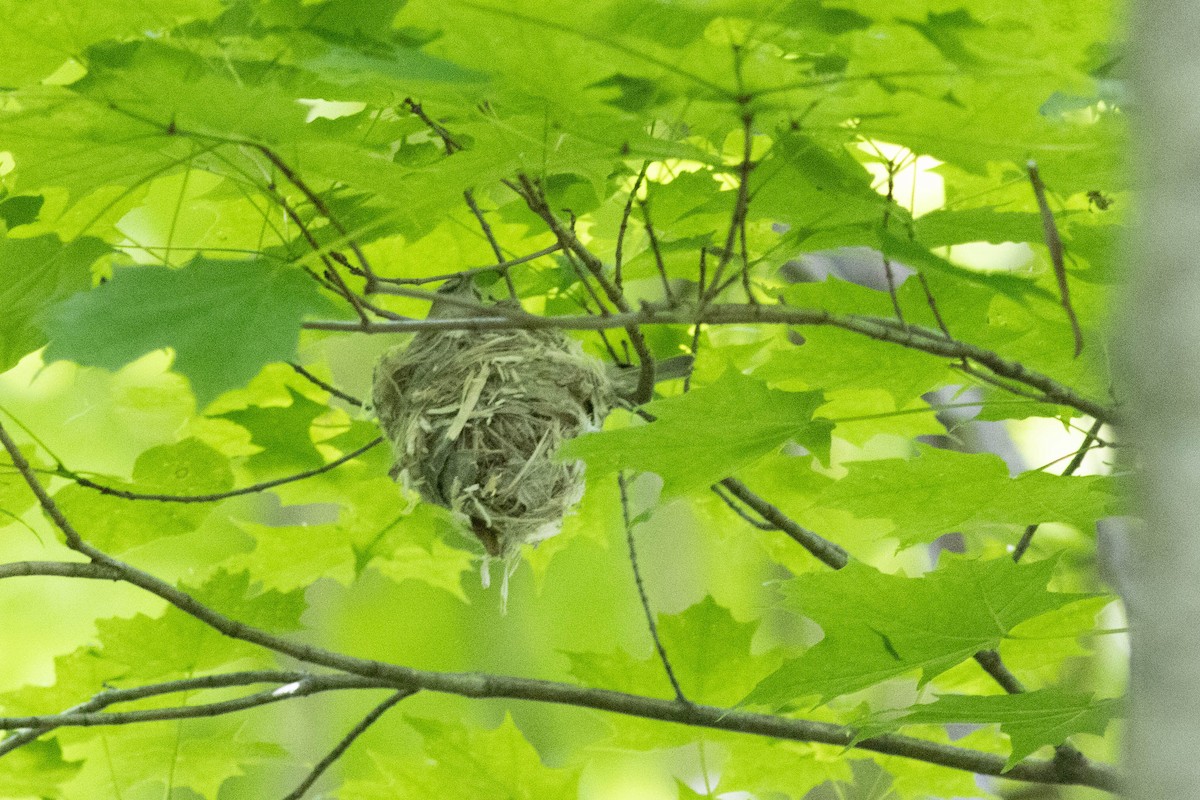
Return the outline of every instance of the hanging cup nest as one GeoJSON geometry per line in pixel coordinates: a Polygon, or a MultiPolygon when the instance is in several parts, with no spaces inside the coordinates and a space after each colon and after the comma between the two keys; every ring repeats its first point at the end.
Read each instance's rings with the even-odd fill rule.
{"type": "Polygon", "coordinates": [[[554,454],[565,440],[600,427],[613,402],[613,389],[601,363],[584,354],[579,344],[557,330],[527,330],[421,332],[405,347],[395,347],[383,354],[375,370],[372,405],[392,446],[395,462],[390,474],[429,501],[464,515],[489,554],[513,565],[522,545],[556,535],[565,516],[583,495],[583,463],[558,461],[554,454]]]}

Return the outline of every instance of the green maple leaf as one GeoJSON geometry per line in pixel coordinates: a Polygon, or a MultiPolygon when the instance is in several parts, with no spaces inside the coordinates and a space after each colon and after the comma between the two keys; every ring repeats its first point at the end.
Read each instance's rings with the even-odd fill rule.
{"type": "MultiPolygon", "coordinates": [[[[55,495],[56,501],[69,519],[79,520],[81,530],[90,542],[110,552],[121,553],[152,541],[193,531],[213,512],[214,505],[205,503],[168,503],[127,499],[102,494],[90,488],[70,484],[55,495]]],[[[146,494],[194,495],[226,492],[234,483],[228,458],[193,437],[176,444],[157,446],[142,453],[134,464],[132,483],[117,478],[90,476],[98,483],[115,489],[146,494]]]]}
{"type": "Polygon", "coordinates": [[[1116,493],[1111,478],[1100,476],[1064,476],[1032,470],[1012,478],[1000,457],[982,453],[962,453],[919,445],[917,458],[849,463],[849,474],[835,482],[813,475],[813,480],[824,485],[814,503],[823,507],[844,509],[861,519],[877,518],[893,521],[894,527],[888,534],[899,538],[903,545],[929,541],[944,533],[997,523],[1019,525],[1063,521],[1090,533],[1097,519],[1111,513],[1116,493]]]}
{"type": "Polygon", "coordinates": [[[731,370],[713,384],[676,397],[655,401],[646,407],[658,420],[646,425],[589,434],[570,441],[560,450],[562,457],[587,461],[590,479],[628,468],[658,473],[663,479],[663,498],[672,498],[714,483],[755,462],[793,439],[826,461],[828,457],[832,424],[812,416],[825,401],[821,392],[788,392],[770,389],[758,381],[731,370]]]}
{"type": "Polygon", "coordinates": [[[576,800],[579,768],[552,769],[543,765],[536,750],[525,739],[510,717],[506,717],[496,730],[481,730],[456,722],[409,717],[404,720],[423,737],[426,757],[402,759],[387,751],[370,753],[375,768],[372,775],[347,781],[342,796],[356,800],[389,800],[398,796],[435,796],[449,800],[473,800],[484,797],[501,797],[512,800],[576,800]]]}
{"type": "Polygon", "coordinates": [[[85,763],[81,760],[68,761],[64,759],[61,746],[56,738],[44,739],[30,743],[7,755],[5,759],[4,769],[0,771],[0,793],[8,797],[64,798],[62,791],[60,785],[69,781],[78,774],[85,763]]]}
{"type": "Polygon", "coordinates": [[[288,386],[292,402],[289,406],[255,406],[215,415],[227,419],[251,431],[252,443],[264,449],[247,459],[247,464],[256,470],[267,473],[291,470],[305,470],[321,466],[326,461],[314,445],[310,432],[313,420],[330,410],[325,406],[315,402],[288,386]]]}
{"type": "Polygon", "coordinates": [[[112,796],[114,782],[125,797],[164,796],[168,780],[173,788],[169,796],[181,798],[216,798],[223,782],[230,778],[245,774],[246,768],[283,757],[288,752],[276,744],[258,740],[247,720],[239,715],[189,720],[184,724],[161,723],[157,725],[127,726],[105,733],[87,731],[87,740],[73,742],[73,749],[87,759],[88,767],[70,787],[75,796],[100,797],[112,796]],[[162,728],[170,724],[172,733],[164,736],[162,728]]]}
{"type": "MultiPolygon", "coordinates": [[[[718,705],[728,704],[740,697],[777,662],[776,654],[751,654],[751,643],[758,626],[752,623],[739,622],[709,595],[680,614],[658,616],[658,631],[680,685],[690,701],[718,705]]],[[[657,655],[639,660],[620,650],[609,653],[567,652],[573,675],[588,685],[600,685],[625,691],[659,695],[673,693],[657,655]]]]}
{"type": "Polygon", "coordinates": [[[28,239],[0,238],[0,307],[5,311],[0,317],[0,372],[6,371],[26,354],[46,343],[45,334],[33,322],[46,307],[63,300],[74,293],[86,290],[91,284],[90,266],[100,256],[110,251],[109,247],[98,239],[86,237],[64,244],[57,236],[48,234],[28,239]]]}
{"type": "Polygon", "coordinates": [[[1119,711],[1119,701],[1114,699],[1095,699],[1091,695],[1068,692],[1058,689],[1042,689],[1018,694],[977,696],[973,695],[940,695],[934,702],[910,707],[899,716],[877,727],[868,722],[869,735],[907,724],[998,723],[1001,731],[1011,739],[1011,750],[1008,760],[1009,767],[1045,745],[1058,746],[1074,734],[1085,733],[1103,736],[1109,722],[1119,711]]]}
{"type": "Polygon", "coordinates": [[[249,625],[273,631],[292,631],[302,629],[300,619],[306,606],[303,589],[299,589],[283,592],[272,588],[262,592],[246,571],[232,572],[220,569],[201,586],[196,587],[180,586],[185,591],[207,606],[249,625]]]}
{"type": "Polygon", "coordinates": [[[820,624],[826,636],[820,642],[761,681],[744,702],[780,707],[814,695],[824,701],[911,672],[919,672],[922,684],[983,650],[995,648],[1018,624],[1089,596],[1047,591],[1046,586],[1055,567],[1052,561],[1020,566],[1005,557],[988,561],[955,560],[920,578],[889,575],[855,561],[836,573],[817,573],[801,576],[784,584],[788,607],[820,624]]]}
{"type": "Polygon", "coordinates": [[[5,5],[6,23],[0,33],[0,45],[8,55],[0,68],[0,81],[9,84],[35,81],[51,73],[70,59],[81,58],[87,47],[93,43],[167,29],[186,20],[216,16],[224,6],[216,0],[165,0],[149,5],[138,3],[112,3],[101,0],[84,0],[67,8],[43,3],[14,3],[5,5]]]}
{"type": "Polygon", "coordinates": [[[174,369],[188,377],[199,402],[204,405],[222,391],[244,385],[267,363],[286,360],[295,355],[301,320],[308,313],[333,311],[331,303],[301,271],[262,260],[220,261],[197,257],[184,269],[142,267],[117,269],[111,281],[87,292],[78,293],[44,312],[43,325],[51,341],[46,360],[70,359],[84,365],[116,369],[155,349],[170,347],[175,353],[174,369]]]}

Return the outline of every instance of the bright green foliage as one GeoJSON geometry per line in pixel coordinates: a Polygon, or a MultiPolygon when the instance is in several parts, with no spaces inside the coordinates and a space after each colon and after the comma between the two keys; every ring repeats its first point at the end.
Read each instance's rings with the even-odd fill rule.
{"type": "Polygon", "coordinates": [[[0,790],[10,797],[33,796],[57,799],[63,797],[57,786],[74,776],[81,768],[83,762],[64,760],[61,747],[55,739],[34,742],[14,753],[4,773],[0,778],[0,790]]]}
{"type": "Polygon", "coordinates": [[[439,796],[454,800],[493,796],[525,800],[566,800],[576,797],[577,768],[551,769],[544,767],[536,754],[509,717],[494,731],[473,731],[458,723],[432,719],[410,717],[405,720],[423,739],[424,761],[416,764],[396,763],[385,753],[372,753],[375,774],[368,778],[350,782],[344,789],[343,797],[355,800],[378,800],[424,791],[426,787],[437,785],[439,796]],[[495,769],[496,764],[504,764],[503,771],[495,769]]]}
{"type": "Polygon", "coordinates": [[[331,306],[299,272],[264,261],[224,262],[197,258],[187,269],[129,268],[117,270],[111,281],[91,292],[77,294],[46,312],[45,327],[52,341],[46,359],[70,358],[82,364],[115,369],[156,348],[171,347],[175,354],[175,368],[188,377],[201,404],[223,390],[243,385],[266,363],[291,357],[295,352],[301,318],[306,312],[329,311],[331,306]]]}
{"type": "Polygon", "coordinates": [[[784,587],[789,606],[821,626],[825,637],[797,659],[791,659],[749,693],[745,702],[781,707],[815,695],[823,701],[860,690],[890,678],[916,672],[922,685],[982,650],[995,649],[1016,625],[1083,598],[1074,594],[1045,591],[1053,566],[1052,560],[1020,567],[1005,558],[982,562],[956,560],[919,579],[885,574],[855,562],[836,573],[816,573],[793,579],[784,587]]]}
{"type": "Polygon", "coordinates": [[[921,446],[914,458],[858,462],[848,465],[848,475],[835,481],[813,473],[797,475],[797,484],[812,492],[811,503],[817,507],[842,509],[861,519],[891,520],[891,530],[880,530],[905,545],[931,541],[943,533],[974,530],[998,524],[1026,525],[1047,522],[1067,522],[1090,534],[1095,520],[1116,512],[1112,507],[1115,492],[1111,479],[1098,476],[1074,477],[1030,470],[1012,479],[1001,459],[989,454],[967,454],[921,446]]]}
{"type": "MultiPolygon", "coordinates": [[[[70,485],[57,492],[56,499],[71,518],[79,520],[82,532],[98,545],[114,553],[123,553],[146,542],[194,531],[213,511],[211,504],[181,504],[132,501],[128,499],[99,494],[93,489],[70,485]]],[[[228,458],[193,437],[173,445],[155,447],[140,454],[134,466],[132,483],[110,478],[104,484],[118,489],[141,494],[194,495],[222,492],[232,488],[233,478],[228,458]]]]}
{"type": "Polygon", "coordinates": [[[654,423],[578,437],[562,449],[563,457],[584,459],[594,479],[627,467],[654,472],[663,478],[663,497],[672,497],[707,486],[752,463],[793,439],[803,444],[820,457],[828,458],[830,422],[812,418],[815,410],[824,402],[820,392],[786,392],[770,389],[731,370],[710,386],[676,397],[650,403],[646,409],[657,418],[654,423]],[[696,419],[704,420],[703,427],[697,430],[696,419]]]}
{"type": "Polygon", "coordinates": [[[941,695],[934,702],[912,707],[878,727],[869,721],[862,732],[868,736],[884,728],[909,724],[982,723],[999,723],[1001,732],[1009,736],[1012,746],[1009,761],[1010,765],[1031,754],[1045,745],[1058,745],[1079,732],[1103,736],[1110,720],[1119,711],[1114,700],[1098,700],[1089,695],[1076,694],[1054,689],[1044,689],[1017,695],[974,696],[970,695],[941,695]]]}
{"type": "MultiPolygon", "coordinates": [[[[1038,388],[1033,371],[1097,405],[1113,406],[1106,324],[1132,188],[1124,169],[1124,47],[1109,4],[1071,0],[898,0],[595,0],[83,0],[4,0],[0,84],[0,420],[81,537],[239,622],[338,653],[426,670],[507,675],[672,699],[631,568],[625,520],[633,526],[641,582],[664,650],[689,702],[806,717],[870,735],[891,732],[1016,760],[1069,739],[1093,761],[1115,763],[1125,659],[1120,604],[1097,574],[1096,521],[1127,510],[1122,495],[1136,460],[1107,426],[1074,475],[1061,475],[1093,420],[1038,388]],[[488,298],[508,302],[509,282],[486,267],[503,258],[520,308],[538,316],[664,313],[639,331],[653,357],[696,356],[690,379],[661,382],[642,415],[623,408],[558,454],[586,462],[587,492],[560,532],[512,563],[502,612],[498,563],[483,588],[483,544],[461,518],[393,482],[387,442],[327,471],[326,466],[379,436],[369,404],[374,363],[428,312],[429,301],[372,289],[471,269],[488,298]],[[1045,183],[1085,348],[1078,357],[1026,168],[1033,158],[1045,183]],[[848,551],[849,565],[834,571],[779,528],[779,514],[848,551]],[[1029,692],[1008,697],[972,657],[993,648],[1029,692]],[[761,498],[770,520],[709,488],[732,476],[761,498]],[[697,313],[738,315],[738,323],[690,324],[697,313]],[[124,499],[78,483],[78,479],[157,499],[124,499]],[[1011,549],[1037,524],[1019,565],[1011,549]],[[792,310],[813,324],[771,321],[792,310]]],[[[753,800],[985,798],[1012,787],[922,760],[635,718],[557,703],[465,698],[421,690],[374,723],[308,793],[311,798],[674,798],[748,793],[753,800]]],[[[284,797],[384,693],[373,689],[286,699],[232,715],[108,727],[61,727],[0,758],[0,797],[197,800],[284,797]]],[[[14,576],[0,582],[0,715],[57,714],[104,691],[250,669],[328,670],[219,633],[185,612],[120,581],[14,576]]],[[[0,454],[0,563],[81,560],[0,454]]],[[[635,364],[642,354],[624,328],[568,330],[590,356],[635,364]]],[[[272,691],[273,683],[156,696],[109,709],[176,708],[272,691]]]]}
{"type": "Polygon", "coordinates": [[[52,234],[27,239],[0,239],[0,306],[6,310],[0,321],[0,369],[9,369],[25,355],[46,343],[46,337],[35,324],[35,317],[43,308],[91,285],[90,265],[110,249],[101,241],[94,238],[84,238],[65,244],[52,234]]]}
{"type": "MultiPolygon", "coordinates": [[[[693,701],[716,705],[729,705],[744,695],[778,660],[774,655],[755,654],[750,651],[756,625],[737,622],[726,608],[719,606],[710,595],[680,614],[658,617],[658,630],[665,647],[672,653],[672,666],[685,695],[693,701]]],[[[672,692],[661,663],[654,657],[638,660],[623,651],[608,654],[588,653],[569,653],[572,674],[585,684],[605,686],[631,692],[656,695],[672,692]]]]}
{"type": "Polygon", "coordinates": [[[309,434],[313,421],[327,411],[326,407],[289,388],[292,403],[287,406],[255,406],[218,415],[245,427],[251,434],[251,442],[263,450],[247,459],[247,465],[258,472],[269,473],[289,470],[298,471],[320,466],[324,460],[314,445],[309,434]]]}

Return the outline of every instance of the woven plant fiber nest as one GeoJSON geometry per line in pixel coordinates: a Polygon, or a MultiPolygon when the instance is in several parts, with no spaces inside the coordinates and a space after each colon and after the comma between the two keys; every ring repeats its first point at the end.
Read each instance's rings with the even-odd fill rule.
{"type": "Polygon", "coordinates": [[[503,558],[511,571],[523,544],[539,541],[560,531],[563,518],[581,498],[584,488],[582,463],[558,461],[554,456],[563,441],[600,426],[613,403],[613,389],[602,365],[559,330],[529,330],[421,332],[406,346],[395,347],[383,354],[374,372],[373,405],[380,424],[391,443],[395,462],[390,474],[427,500],[464,516],[490,557],[503,558]]]}

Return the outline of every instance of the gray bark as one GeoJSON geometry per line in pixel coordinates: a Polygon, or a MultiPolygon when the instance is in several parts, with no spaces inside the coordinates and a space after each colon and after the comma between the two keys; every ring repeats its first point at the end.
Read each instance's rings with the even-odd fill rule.
{"type": "Polygon", "coordinates": [[[1200,51],[1195,45],[1200,26],[1200,5],[1192,0],[1144,0],[1133,7],[1134,125],[1133,178],[1139,193],[1136,228],[1127,251],[1130,281],[1115,340],[1123,373],[1122,414],[1143,470],[1138,501],[1147,525],[1132,541],[1133,645],[1130,727],[1127,748],[1132,800],[1182,800],[1200,796],[1200,258],[1200,51]]]}

